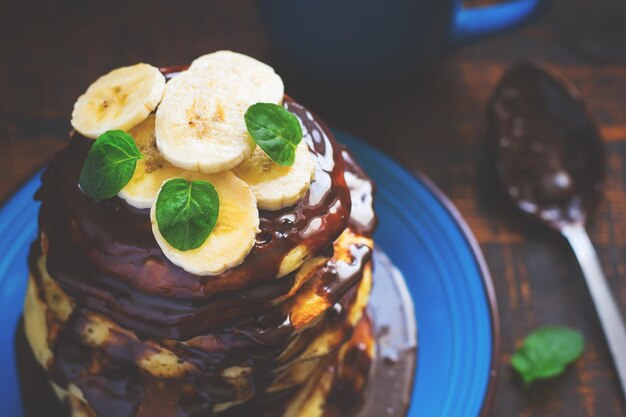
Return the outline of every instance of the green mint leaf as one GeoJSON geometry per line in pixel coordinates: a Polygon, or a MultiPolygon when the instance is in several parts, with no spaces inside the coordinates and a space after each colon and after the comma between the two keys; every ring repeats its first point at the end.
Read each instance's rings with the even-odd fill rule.
{"type": "Polygon", "coordinates": [[[254,140],[261,149],[277,164],[283,166],[289,166],[293,165],[295,158],[295,150],[302,138],[302,132],[300,124],[296,116],[291,113],[283,107],[272,103],[256,103],[248,108],[244,116],[247,129],[254,140]]]}
{"type": "Polygon", "coordinates": [[[217,192],[212,184],[202,180],[188,181],[181,178],[169,180],[163,184],[156,201],[156,219],[159,230],[164,239],[177,250],[186,251],[197,248],[203,244],[215,226],[219,212],[219,198],[217,192]]]}
{"type": "Polygon", "coordinates": [[[131,180],[138,161],[142,156],[131,135],[120,130],[112,130],[104,133],[94,142],[88,154],[80,174],[79,181],[80,188],[88,196],[94,199],[99,200],[113,197],[131,180]]]}
{"type": "Polygon", "coordinates": [[[582,353],[584,349],[584,337],[580,332],[566,327],[556,326],[548,326],[536,330],[527,337],[520,348],[511,359],[511,365],[521,376],[526,385],[538,379],[544,379],[556,376],[562,373],[567,365],[575,361],[582,353]]]}

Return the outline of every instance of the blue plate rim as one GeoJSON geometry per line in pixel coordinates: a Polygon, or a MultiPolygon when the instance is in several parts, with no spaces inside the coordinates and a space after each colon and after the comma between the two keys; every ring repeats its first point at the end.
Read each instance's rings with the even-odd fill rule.
{"type": "Polygon", "coordinates": [[[439,187],[425,174],[418,170],[413,172],[397,162],[401,166],[410,174],[416,177],[418,181],[422,182],[428,190],[442,205],[451,216],[456,224],[467,243],[472,253],[480,272],[485,293],[489,307],[492,335],[492,354],[489,373],[489,379],[486,393],[481,410],[480,416],[487,416],[495,398],[495,393],[499,376],[498,370],[501,356],[501,332],[500,317],[496,295],[492,277],[479,244],[471,229],[455,205],[439,187]]]}

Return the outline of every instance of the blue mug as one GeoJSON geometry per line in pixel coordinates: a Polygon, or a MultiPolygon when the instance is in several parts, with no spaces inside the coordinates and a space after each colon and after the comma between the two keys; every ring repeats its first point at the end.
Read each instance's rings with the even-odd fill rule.
{"type": "Polygon", "coordinates": [[[471,8],[463,7],[460,0],[258,0],[259,12],[278,51],[293,67],[313,79],[336,85],[359,86],[388,82],[411,74],[424,61],[450,47],[470,42],[484,36],[501,32],[524,24],[541,12],[548,0],[513,0],[495,5],[471,8]]]}

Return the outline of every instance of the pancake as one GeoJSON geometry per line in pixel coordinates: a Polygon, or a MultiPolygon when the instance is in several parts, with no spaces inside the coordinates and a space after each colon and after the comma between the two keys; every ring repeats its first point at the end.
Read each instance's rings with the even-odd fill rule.
{"type": "MultiPolygon", "coordinates": [[[[101,201],[90,200],[78,187],[78,178],[92,141],[74,133],[68,146],[49,164],[36,197],[41,201],[39,240],[33,246],[30,257],[30,276],[24,312],[24,331],[34,359],[43,370],[56,398],[65,407],[59,416],[115,417],[292,416],[330,417],[334,411],[325,404],[346,385],[360,393],[366,383],[370,363],[376,355],[375,339],[367,309],[372,285],[373,233],[376,223],[373,207],[374,186],[346,149],[336,143],[327,127],[311,112],[287,96],[284,106],[299,119],[305,140],[317,166],[309,191],[295,205],[276,211],[260,211],[260,228],[254,247],[241,264],[215,276],[196,276],[171,263],[163,253],[152,234],[149,210],[133,208],[117,197],[101,201]]],[[[182,69],[167,69],[162,71],[169,79],[182,69]]]]}
{"type": "MultiPolygon", "coordinates": [[[[343,411],[349,410],[350,414],[359,408],[358,397],[346,396],[347,403],[331,397],[339,395],[341,399],[349,386],[349,393],[361,392],[367,381],[368,372],[373,360],[374,338],[372,334],[371,319],[366,314],[359,322],[357,328],[353,335],[336,354],[328,357],[321,367],[307,379],[307,383],[297,390],[290,400],[280,405],[270,412],[263,404],[251,404],[232,407],[216,415],[236,417],[248,416],[280,416],[336,417],[349,415],[343,411]],[[335,407],[337,403],[342,403],[339,414],[335,407]],[[259,405],[265,410],[259,414],[259,405]],[[328,407],[329,399],[333,403],[328,407]]],[[[30,347],[20,340],[24,338],[21,326],[18,332],[19,369],[21,374],[22,392],[27,417],[99,417],[85,398],[81,390],[71,384],[68,389],[63,389],[48,381],[45,374],[30,352],[30,347]]],[[[270,395],[270,400],[280,400],[282,397],[270,395]]],[[[157,406],[163,406],[162,402],[158,401],[157,406]]],[[[151,415],[145,410],[142,415],[151,415]]]]}
{"type": "MultiPolygon", "coordinates": [[[[60,400],[68,402],[72,409],[90,409],[83,393],[86,382],[100,376],[100,371],[115,362],[123,363],[125,367],[137,368],[144,375],[169,382],[169,394],[178,389],[181,395],[192,374],[200,379],[206,377],[209,371],[188,355],[177,356],[173,351],[184,352],[189,346],[183,342],[177,349],[167,350],[172,344],[149,340],[140,340],[131,332],[121,328],[109,319],[91,311],[72,310],[67,317],[66,306],[75,304],[64,295],[50,278],[43,275],[38,279],[30,277],[25,310],[25,327],[27,336],[36,358],[52,375],[53,385],[60,400]],[[72,375],[82,366],[88,369],[87,375],[82,375],[71,383],[72,375]],[[76,361],[76,351],[81,351],[80,359],[76,361]],[[185,379],[185,382],[173,383],[176,379],[185,379]],[[86,356],[90,357],[88,363],[84,363],[86,356]]],[[[203,388],[225,386],[235,387],[234,391],[226,394],[235,396],[231,401],[214,404],[214,410],[225,411],[239,403],[251,400],[253,396],[265,399],[296,388],[317,375],[324,366],[350,345],[350,335],[361,325],[371,286],[371,268],[369,264],[364,268],[363,278],[356,289],[346,295],[346,314],[342,315],[343,320],[335,320],[333,325],[325,324],[321,333],[313,332],[313,339],[300,332],[276,361],[274,369],[256,369],[252,366],[233,366],[211,375],[216,381],[204,384],[203,388]],[[308,339],[304,349],[298,349],[300,338],[308,339]],[[264,391],[257,392],[269,378],[272,382],[264,391]]],[[[139,403],[139,407],[154,402],[154,398],[145,392],[151,378],[144,378],[149,380],[141,385],[145,402],[139,403]]],[[[189,345],[196,349],[203,346],[196,341],[190,341],[189,345]]],[[[324,397],[328,392],[316,389],[317,397],[324,397]]],[[[298,403],[297,398],[286,403],[293,410],[292,402],[298,403]]],[[[315,407],[323,403],[323,398],[318,398],[315,407]]],[[[105,403],[115,400],[109,397],[105,403]]],[[[315,324],[306,330],[314,329],[315,324]]]]}

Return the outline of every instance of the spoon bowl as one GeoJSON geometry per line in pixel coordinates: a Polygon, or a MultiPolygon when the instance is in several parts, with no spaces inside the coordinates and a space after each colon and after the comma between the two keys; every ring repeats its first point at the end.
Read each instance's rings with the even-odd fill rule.
{"type": "Polygon", "coordinates": [[[489,105],[489,147],[494,158],[501,182],[507,195],[516,206],[529,215],[558,230],[568,224],[584,224],[594,212],[601,194],[605,168],[605,153],[604,146],[595,124],[576,90],[538,65],[520,64],[507,72],[497,87],[489,105]]]}

